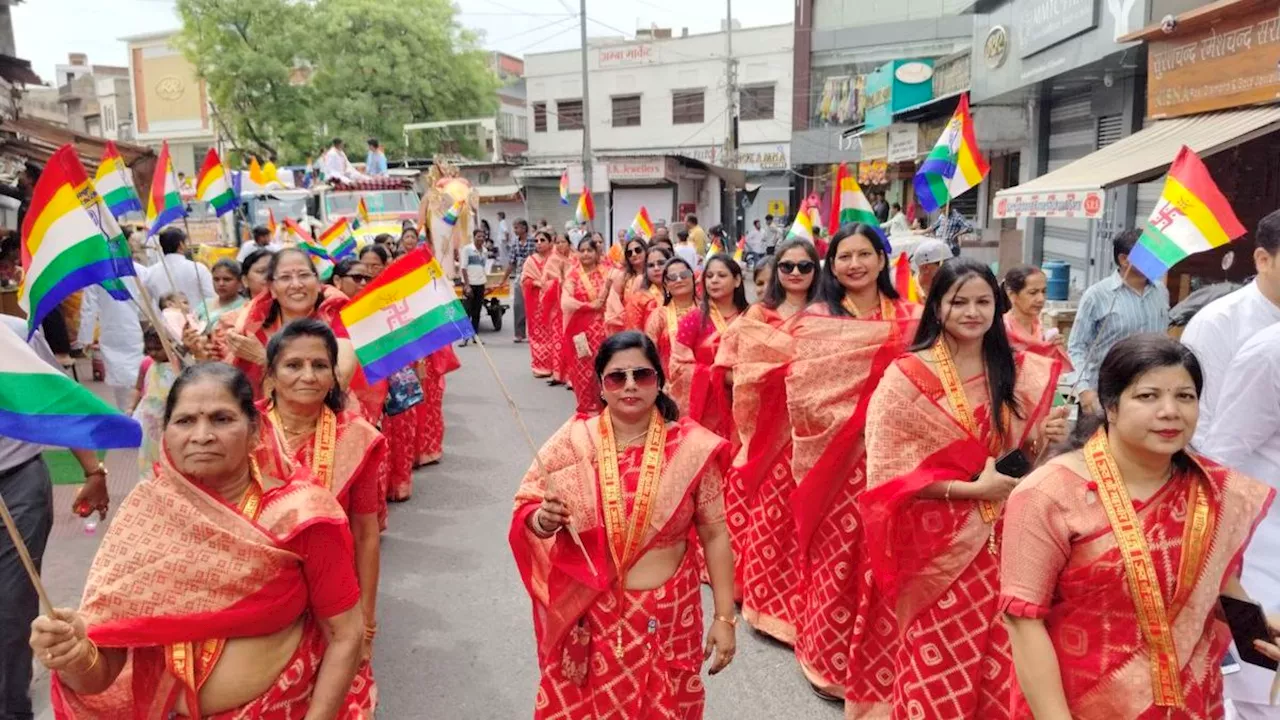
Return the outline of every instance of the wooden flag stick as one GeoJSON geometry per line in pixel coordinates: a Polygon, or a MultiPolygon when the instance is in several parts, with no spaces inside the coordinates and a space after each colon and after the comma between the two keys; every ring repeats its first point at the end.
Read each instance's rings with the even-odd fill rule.
{"type": "Polygon", "coordinates": [[[11,539],[37,593],[42,614],[52,616],[52,605],[24,541],[2,497],[0,497],[0,515],[11,539]]]}
{"type": "MultiPolygon", "coordinates": [[[[535,463],[548,491],[553,490],[553,482],[550,475],[543,464],[539,452],[523,419],[518,407],[503,380],[485,345],[476,334],[472,339],[480,348],[500,389],[504,396],[526,441],[534,456],[535,463]]],[[[582,551],[592,575],[598,575],[596,568],[575,527],[570,523],[566,527],[575,545],[582,551]]]]}

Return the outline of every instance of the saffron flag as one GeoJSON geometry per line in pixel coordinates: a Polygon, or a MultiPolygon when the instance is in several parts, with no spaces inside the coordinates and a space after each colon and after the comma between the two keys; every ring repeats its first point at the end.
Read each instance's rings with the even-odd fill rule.
{"type": "Polygon", "coordinates": [[[711,256],[724,253],[724,249],[719,236],[713,236],[707,250],[707,257],[711,257],[711,256]]]}
{"type": "Polygon", "coordinates": [[[270,180],[266,175],[262,167],[259,163],[257,157],[252,157],[250,162],[249,171],[249,177],[253,184],[261,189],[266,189],[269,184],[270,180]]]}
{"type": "Polygon", "coordinates": [[[233,189],[229,183],[221,161],[215,149],[210,148],[207,154],[197,179],[196,188],[196,198],[209,204],[214,208],[217,218],[236,208],[238,201],[233,189]]]}
{"type": "Polygon", "coordinates": [[[562,173],[559,184],[560,199],[561,205],[569,205],[569,173],[567,167],[566,170],[562,173]]]}
{"type": "Polygon", "coordinates": [[[959,105],[935,146],[922,163],[913,180],[917,198],[926,211],[934,212],[965,192],[981,183],[989,170],[989,165],[977,145],[973,121],[970,113],[967,93],[961,95],[959,105]]]}
{"type": "Polygon", "coordinates": [[[808,199],[801,204],[795,219],[786,237],[789,239],[793,237],[798,237],[814,243],[813,225],[811,217],[808,211],[808,199]]]}
{"type": "Polygon", "coordinates": [[[108,139],[94,182],[95,188],[113,215],[119,217],[131,212],[141,212],[143,208],[132,181],[131,173],[114,143],[108,139]]]}
{"type": "Polygon", "coordinates": [[[1170,268],[1188,256],[1218,247],[1244,235],[1246,231],[1200,159],[1190,148],[1183,146],[1170,168],[1162,194],[1152,214],[1144,227],[1140,240],[1129,255],[1131,265],[1149,279],[1155,281],[1166,274],[1170,268]]]}
{"type": "Polygon", "coordinates": [[[629,233],[634,237],[639,236],[647,241],[654,235],[654,227],[651,221],[646,207],[641,206],[638,211],[629,229],[629,233]]]}
{"type": "Polygon", "coordinates": [[[361,196],[358,201],[356,209],[356,217],[357,221],[356,228],[367,226],[371,224],[371,219],[365,198],[361,196]]]}
{"type": "MultiPolygon", "coordinates": [[[[268,219],[267,223],[267,227],[271,234],[271,236],[274,240],[278,230],[278,225],[271,208],[267,208],[268,219]]],[[[288,217],[286,220],[290,220],[288,217]]]]}
{"type": "Polygon", "coordinates": [[[88,286],[101,283],[115,298],[126,300],[130,297],[119,278],[135,274],[125,238],[113,215],[94,189],[72,146],[65,145],[53,154],[33,191],[21,232],[21,259],[24,277],[19,292],[19,305],[28,317],[29,337],[33,334],[48,313],[55,310],[66,297],[88,286]]]}
{"type": "Polygon", "coordinates": [[[182,201],[179,183],[174,169],[167,142],[164,140],[156,166],[156,172],[152,180],[147,212],[148,237],[156,235],[162,228],[186,215],[185,205],[182,201]]]}
{"type": "Polygon", "coordinates": [[[919,287],[911,270],[910,260],[905,252],[901,252],[895,262],[894,273],[894,285],[901,298],[910,302],[916,303],[920,302],[919,295],[919,287]]]}
{"type": "Polygon", "coordinates": [[[449,281],[426,245],[422,245],[391,264],[340,312],[368,382],[374,384],[413,362],[457,341],[474,336],[474,331],[449,281]]]}
{"type": "Polygon", "coordinates": [[[94,449],[135,448],[141,445],[142,431],[140,424],[100,399],[94,392],[67,377],[60,369],[49,366],[24,340],[0,322],[0,435],[32,444],[94,449]]]}
{"type": "Polygon", "coordinates": [[[356,247],[355,239],[352,234],[349,222],[346,218],[341,218],[320,235],[318,244],[325,252],[330,260],[336,263],[345,257],[354,255],[356,247]]]}
{"type": "Polygon", "coordinates": [[[584,187],[583,193],[580,195],[575,215],[579,224],[587,223],[593,220],[595,216],[595,208],[593,199],[590,192],[584,187]]]}

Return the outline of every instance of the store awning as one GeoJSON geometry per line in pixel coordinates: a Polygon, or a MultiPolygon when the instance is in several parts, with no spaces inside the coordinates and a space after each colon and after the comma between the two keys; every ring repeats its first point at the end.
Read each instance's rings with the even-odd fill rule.
{"type": "Polygon", "coordinates": [[[475,187],[481,203],[515,202],[520,200],[520,186],[514,185],[479,185],[475,187]]]}
{"type": "Polygon", "coordinates": [[[998,218],[1041,217],[1070,217],[1090,219],[1101,217],[1105,208],[1106,188],[1153,179],[1164,173],[1182,146],[1186,145],[1203,157],[1231,148],[1280,129],[1280,105],[1196,115],[1160,121],[1087,156],[1021,185],[997,192],[994,204],[994,216],[998,218]]]}

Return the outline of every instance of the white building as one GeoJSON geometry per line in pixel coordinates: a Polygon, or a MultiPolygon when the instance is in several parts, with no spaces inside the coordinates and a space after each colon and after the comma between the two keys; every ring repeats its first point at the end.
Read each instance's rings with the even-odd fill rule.
{"type": "Polygon", "coordinates": [[[84,53],[70,53],[66,64],[56,64],[55,73],[59,101],[63,104],[67,127],[75,131],[114,140],[132,141],[133,115],[132,90],[128,67],[91,65],[84,53]]]}
{"type": "Polygon", "coordinates": [[[133,79],[134,129],[136,143],[158,148],[164,140],[168,142],[175,171],[190,178],[194,177],[209,148],[216,145],[217,139],[205,82],[197,75],[194,67],[172,43],[176,30],[121,38],[128,46],[130,75],[133,79]]]}
{"type": "MultiPolygon", "coordinates": [[[[740,170],[746,175],[745,189],[756,191],[743,227],[764,216],[771,200],[788,199],[792,105],[792,25],[734,29],[732,40],[738,90],[738,155],[727,156],[726,32],[672,37],[669,29],[640,30],[635,39],[588,39],[591,135],[594,154],[593,179],[597,217],[595,229],[613,234],[629,226],[640,205],[645,206],[654,221],[676,222],[692,212],[706,228],[727,221],[728,213],[722,213],[723,178],[741,182],[740,170]]],[[[545,217],[560,225],[573,214],[573,206],[559,204],[558,179],[567,166],[576,187],[571,188],[574,198],[581,190],[580,169],[583,135],[581,54],[578,50],[531,54],[524,60],[529,108],[529,166],[516,173],[525,186],[527,210],[532,220],[545,217]]]]}

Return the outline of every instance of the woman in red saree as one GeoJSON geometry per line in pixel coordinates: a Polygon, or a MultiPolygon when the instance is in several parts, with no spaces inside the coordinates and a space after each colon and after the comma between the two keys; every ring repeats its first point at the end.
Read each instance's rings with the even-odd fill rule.
{"type": "Polygon", "coordinates": [[[879,590],[892,602],[897,642],[891,717],[987,720],[1008,718],[1012,672],[1009,642],[998,608],[1000,505],[1018,480],[995,471],[996,458],[1018,449],[1031,461],[1045,443],[1066,439],[1065,407],[1051,410],[1059,369],[1058,363],[1034,354],[1013,355],[997,313],[1003,299],[989,266],[963,257],[944,262],[933,283],[911,351],[891,364],[873,395],[867,415],[867,490],[858,502],[864,519],[865,538],[879,590]]]}
{"type": "Polygon", "coordinates": [[[705,697],[699,671],[704,658],[715,656],[710,672],[716,674],[734,659],[736,618],[732,595],[732,555],[724,520],[721,482],[726,453],[725,442],[686,418],[680,420],[674,402],[662,392],[663,376],[653,343],[636,331],[627,331],[607,339],[594,363],[607,405],[599,416],[572,418],[538,452],[546,474],[534,463],[517,492],[510,534],[511,546],[534,608],[534,622],[541,676],[534,714],[537,720],[634,720],[640,718],[701,719],[705,697]],[[694,528],[709,565],[716,614],[702,642],[702,606],[695,562],[687,544],[694,528]]]}
{"type": "Polygon", "coordinates": [[[811,243],[795,238],[779,245],[776,262],[769,265],[771,275],[758,303],[752,306],[725,331],[716,356],[716,366],[727,372],[732,382],[732,413],[740,447],[727,477],[726,499],[735,493],[742,496],[747,520],[739,551],[735,552],[735,568],[742,596],[742,615],[753,628],[791,646],[795,643],[797,622],[802,610],[800,587],[803,562],[798,552],[796,531],[790,504],[794,483],[791,471],[791,424],[786,409],[785,365],[791,358],[791,339],[786,323],[812,302],[817,292],[816,274],[820,261],[811,243]]]}
{"type": "Polygon", "coordinates": [[[1047,279],[1042,269],[1029,265],[1018,265],[1007,271],[1000,287],[1009,301],[1008,311],[1004,313],[1003,319],[1010,344],[1015,352],[1027,351],[1061,361],[1063,372],[1071,372],[1073,368],[1065,348],[1065,337],[1055,329],[1045,330],[1040,319],[1046,300],[1047,279]]]}
{"type": "MultiPolygon", "coordinates": [[[[442,459],[445,428],[443,405],[447,374],[459,369],[461,364],[452,346],[447,345],[414,364],[423,392],[423,401],[418,407],[418,423],[415,436],[417,453],[414,468],[438,463],[442,459]]],[[[408,498],[411,487],[404,487],[403,498],[408,498]]]]}
{"type": "Polygon", "coordinates": [[[610,335],[629,329],[643,330],[643,325],[634,326],[630,324],[626,311],[627,304],[631,296],[644,291],[642,287],[646,274],[646,262],[648,246],[642,238],[634,238],[626,242],[623,252],[623,263],[611,271],[609,297],[606,306],[605,319],[606,333],[610,335]]]}
{"type": "Polygon", "coordinates": [[[549,384],[554,386],[568,384],[568,369],[564,361],[565,338],[564,333],[564,317],[561,300],[564,279],[571,259],[570,245],[567,236],[558,233],[554,238],[552,253],[544,269],[542,289],[539,295],[537,306],[541,314],[537,323],[546,328],[549,334],[549,344],[552,364],[549,384]]]}
{"type": "Polygon", "coordinates": [[[666,263],[674,255],[666,245],[655,245],[648,248],[645,257],[645,274],[639,284],[639,292],[633,292],[627,297],[624,312],[626,329],[644,330],[654,309],[662,306],[665,299],[663,287],[663,273],[666,263]]]}
{"type": "Polygon", "coordinates": [[[526,316],[530,320],[527,324],[532,373],[535,378],[551,378],[554,359],[552,355],[553,343],[552,329],[546,322],[546,311],[540,306],[542,292],[545,284],[550,281],[546,269],[552,255],[552,246],[550,232],[540,231],[535,234],[535,252],[525,260],[521,275],[521,280],[526,316]]]}
{"type": "MultiPolygon", "coordinates": [[[[860,647],[854,632],[880,630],[882,626],[869,614],[870,580],[863,570],[866,555],[856,500],[865,487],[866,454],[863,441],[866,404],[885,368],[904,348],[915,329],[918,307],[899,298],[891,282],[886,247],[876,227],[858,224],[845,226],[833,238],[819,276],[819,300],[791,322],[793,342],[785,380],[785,395],[792,428],[792,472],[796,485],[790,499],[797,532],[797,548],[805,566],[801,585],[803,612],[799,619],[794,651],[807,679],[818,693],[832,700],[865,696],[891,663],[880,655],[857,659],[851,656],[860,647]]],[[[867,652],[880,651],[879,638],[867,644],[867,652]]]]}
{"type": "Polygon", "coordinates": [[[669,385],[668,392],[683,412],[687,411],[691,386],[688,377],[679,379],[673,378],[670,371],[672,349],[677,342],[676,337],[681,319],[696,308],[694,268],[682,258],[672,257],[663,268],[664,303],[652,310],[646,322],[645,333],[656,345],[669,385]]]}
{"type": "Polygon", "coordinates": [[[174,383],[165,411],[164,450],[154,478],[139,482],[119,510],[95,558],[79,611],[60,609],[33,622],[31,644],[38,658],[52,673],[52,700],[57,717],[102,720],[165,720],[173,716],[221,719],[372,718],[372,697],[352,694],[362,637],[362,614],[347,517],[333,497],[303,474],[283,480],[262,473],[250,452],[259,437],[251,384],[241,372],[219,362],[189,366],[174,383]]]}
{"type": "Polygon", "coordinates": [[[1014,688],[1014,718],[1109,720],[1152,718],[1199,720],[1224,717],[1221,662],[1232,638],[1218,610],[1220,593],[1248,600],[1238,578],[1244,549],[1274,497],[1274,489],[1187,451],[1198,417],[1198,397],[1204,380],[1192,350],[1161,334],[1128,337],[1110,349],[1100,368],[1098,393],[1105,415],[1084,419],[1073,433],[1069,451],[1033,473],[1009,496],[1004,524],[1000,606],[1007,616],[1020,692],[1014,688]]]}
{"type": "Polygon", "coordinates": [[[565,318],[564,345],[563,353],[577,403],[577,412],[583,414],[596,413],[600,407],[600,389],[593,367],[594,357],[605,339],[604,312],[608,289],[606,273],[599,264],[599,248],[595,240],[589,237],[581,240],[578,245],[578,263],[566,272],[563,286],[561,304],[565,318]]]}
{"type": "MultiPolygon", "coordinates": [[[[726,371],[715,367],[715,358],[724,334],[748,307],[742,269],[729,255],[721,253],[707,258],[702,277],[702,298],[697,310],[686,314],[679,323],[669,361],[672,384],[689,385],[688,406],[680,408],[691,418],[730,442],[733,452],[737,450],[737,438],[733,426],[730,388],[726,371]]],[[[736,510],[745,525],[742,508],[731,502],[727,508],[732,519],[736,510]]],[[[737,530],[731,525],[731,534],[737,530]]]]}

